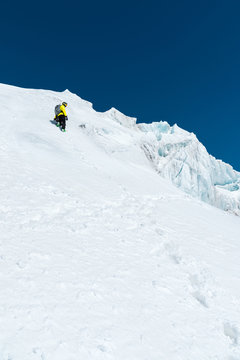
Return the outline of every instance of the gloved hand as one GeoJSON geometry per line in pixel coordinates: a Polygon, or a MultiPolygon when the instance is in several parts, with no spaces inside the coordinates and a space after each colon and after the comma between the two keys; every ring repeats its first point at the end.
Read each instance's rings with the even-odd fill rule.
{"type": "Polygon", "coordinates": [[[68,120],[68,116],[65,116],[65,120],[68,120]]]}

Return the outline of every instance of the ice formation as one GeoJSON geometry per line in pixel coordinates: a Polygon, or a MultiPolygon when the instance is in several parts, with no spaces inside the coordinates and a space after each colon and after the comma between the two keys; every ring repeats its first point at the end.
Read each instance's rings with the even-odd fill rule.
{"type": "Polygon", "coordinates": [[[184,130],[175,125],[171,127],[167,122],[162,121],[149,124],[138,124],[139,129],[146,134],[142,139],[142,148],[148,158],[153,164],[160,175],[172,181],[175,185],[183,190],[187,193],[219,208],[239,214],[240,212],[240,173],[236,171],[228,164],[216,159],[208,153],[205,147],[200,143],[195,135],[184,130]]]}

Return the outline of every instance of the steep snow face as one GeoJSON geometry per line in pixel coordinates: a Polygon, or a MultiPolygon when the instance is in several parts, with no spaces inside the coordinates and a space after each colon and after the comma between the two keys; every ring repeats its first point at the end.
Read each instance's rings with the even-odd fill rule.
{"type": "Polygon", "coordinates": [[[158,172],[164,177],[171,180],[175,184],[189,194],[222,209],[232,211],[237,214],[240,214],[240,173],[233,170],[231,166],[209,155],[206,149],[198,140],[195,135],[184,130],[175,125],[172,127],[167,123],[162,121],[158,123],[146,124],[138,124],[139,129],[147,134],[143,138],[142,147],[148,157],[153,163],[158,172]]]}
{"type": "MultiPolygon", "coordinates": [[[[213,207],[186,194],[156,172],[151,162],[163,157],[150,147],[159,144],[152,130],[144,133],[136,126],[135,121],[114,110],[102,114],[94,111],[92,105],[67,91],[61,93],[39,90],[28,90],[0,85],[1,117],[5,120],[0,136],[0,359],[5,360],[152,360],[167,359],[240,360],[240,245],[240,218],[213,207]],[[52,122],[55,105],[63,101],[69,102],[67,133],[62,133],[52,122]],[[149,147],[149,161],[141,149],[149,147]]],[[[171,137],[171,128],[164,122],[157,136],[163,133],[171,137]]],[[[229,184],[221,187],[220,192],[229,192],[233,187],[229,184]]]]}

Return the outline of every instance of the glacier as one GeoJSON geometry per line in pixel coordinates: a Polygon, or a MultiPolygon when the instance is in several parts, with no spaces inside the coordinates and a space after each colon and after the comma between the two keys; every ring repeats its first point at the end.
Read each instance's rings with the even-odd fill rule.
{"type": "Polygon", "coordinates": [[[163,177],[170,180],[175,185],[180,188],[188,194],[212,205],[240,216],[240,173],[234,170],[232,166],[214,158],[213,156],[209,155],[205,147],[198,140],[196,135],[180,128],[176,124],[171,126],[165,121],[154,122],[149,124],[142,123],[136,124],[137,119],[126,116],[113,108],[103,114],[122,125],[131,129],[135,132],[139,129],[144,134],[139,140],[139,145],[158,173],[163,177]]]}
{"type": "Polygon", "coordinates": [[[102,113],[95,111],[91,103],[68,91],[58,92],[46,90],[25,89],[0,84],[0,101],[4,125],[1,130],[0,141],[0,360],[147,360],[171,359],[234,360],[240,359],[240,218],[232,213],[238,213],[239,174],[229,166],[211,157],[192,134],[163,122],[148,124],[137,124],[136,119],[126,116],[114,108],[102,113]],[[52,122],[55,105],[67,100],[68,121],[66,133],[62,133],[52,122]],[[203,179],[196,180],[195,169],[203,179]],[[227,201],[232,208],[225,208],[227,201]]]}

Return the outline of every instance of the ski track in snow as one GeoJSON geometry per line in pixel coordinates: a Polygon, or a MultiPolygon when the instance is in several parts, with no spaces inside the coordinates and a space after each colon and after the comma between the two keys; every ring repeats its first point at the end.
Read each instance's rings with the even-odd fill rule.
{"type": "MultiPolygon", "coordinates": [[[[122,129],[112,121],[101,118],[102,127],[118,140],[119,144],[111,143],[104,138],[104,131],[91,120],[95,116],[88,103],[82,102],[69,93],[64,93],[64,99],[73,104],[72,122],[68,124],[69,133],[61,134],[50,122],[39,122],[37,128],[26,115],[24,131],[15,130],[10,120],[0,144],[1,157],[0,188],[0,360],[76,360],[80,359],[139,360],[193,360],[240,360],[240,287],[239,242],[240,227],[239,218],[225,213],[182,193],[157,175],[138,150],[127,149],[117,130],[122,129]],[[79,115],[81,111],[87,121],[86,129],[79,129],[79,115]]],[[[42,93],[34,92],[31,99],[35,105],[39,103],[39,95],[44,104],[52,105],[59,100],[60,94],[50,92],[42,93]]],[[[24,103],[27,92],[16,90],[23,115],[28,103],[24,103]]]]}

